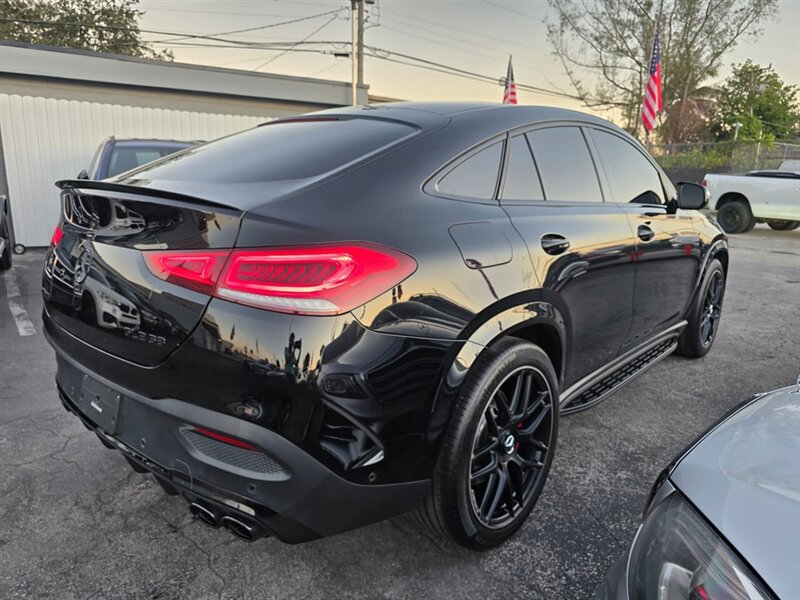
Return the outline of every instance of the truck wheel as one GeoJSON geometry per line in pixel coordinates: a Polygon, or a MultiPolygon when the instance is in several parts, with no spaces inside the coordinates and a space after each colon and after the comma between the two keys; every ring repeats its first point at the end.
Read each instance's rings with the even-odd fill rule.
{"type": "Polygon", "coordinates": [[[800,227],[800,221],[773,220],[769,220],[771,221],[767,221],[768,226],[773,230],[784,231],[794,230],[800,227]]]}
{"type": "Polygon", "coordinates": [[[748,206],[744,201],[736,200],[727,203],[720,208],[717,215],[717,219],[724,232],[733,234],[745,232],[755,221],[748,206]]]}

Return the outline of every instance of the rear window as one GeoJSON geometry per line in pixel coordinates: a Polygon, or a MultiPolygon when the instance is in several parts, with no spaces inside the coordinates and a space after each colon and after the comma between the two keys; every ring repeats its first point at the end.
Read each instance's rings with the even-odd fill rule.
{"type": "Polygon", "coordinates": [[[299,121],[263,125],[195,148],[172,160],[167,159],[137,173],[135,177],[154,180],[185,180],[215,183],[272,181],[306,179],[326,173],[371,153],[415,132],[411,126],[374,119],[345,119],[347,120],[299,121]]]}
{"type": "Polygon", "coordinates": [[[110,158],[108,172],[106,177],[112,177],[124,172],[141,166],[169,155],[183,149],[182,147],[173,145],[167,146],[148,146],[134,145],[128,146],[116,144],[113,149],[110,158]]]}
{"type": "Polygon", "coordinates": [[[503,142],[498,142],[488,147],[483,149],[466,159],[445,175],[436,185],[437,191],[454,196],[486,200],[494,198],[502,156],[503,142]]]}

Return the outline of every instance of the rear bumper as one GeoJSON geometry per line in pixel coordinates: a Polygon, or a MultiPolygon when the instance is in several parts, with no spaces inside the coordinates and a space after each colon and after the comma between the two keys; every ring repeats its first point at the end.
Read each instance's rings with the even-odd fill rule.
{"type": "Polygon", "coordinates": [[[413,509],[430,489],[428,480],[382,485],[362,485],[345,480],[297,446],[278,434],[256,424],[179,400],[148,398],[120,386],[79,364],[55,346],[58,366],[56,379],[62,403],[107,445],[121,450],[129,460],[153,473],[169,489],[174,488],[189,501],[200,500],[225,514],[256,525],[286,542],[295,543],[334,534],[398,515],[413,509]],[[193,429],[200,427],[250,442],[259,452],[244,450],[245,454],[198,441],[193,429]],[[87,380],[91,383],[88,390],[107,389],[116,400],[113,419],[109,417],[109,408],[98,400],[105,413],[91,407],[92,399],[83,394],[87,380]]]}

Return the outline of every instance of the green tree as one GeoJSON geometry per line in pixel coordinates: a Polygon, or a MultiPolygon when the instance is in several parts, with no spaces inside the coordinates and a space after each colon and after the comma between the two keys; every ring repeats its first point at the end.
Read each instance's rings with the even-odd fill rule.
{"type": "Polygon", "coordinates": [[[718,93],[718,102],[711,123],[711,130],[719,140],[733,139],[735,132],[733,123],[741,123],[737,139],[746,140],[757,140],[762,134],[768,139],[785,139],[796,138],[800,133],[800,103],[798,99],[800,87],[784,83],[771,66],[761,67],[748,59],[745,63],[733,65],[733,73],[725,80],[718,93]]]}
{"type": "Polygon", "coordinates": [[[724,57],[740,40],[759,36],[761,23],[777,14],[778,0],[547,0],[558,17],[548,28],[548,37],[563,65],[577,94],[588,105],[618,110],[626,128],[634,134],[642,134],[640,111],[644,88],[647,79],[654,32],[659,31],[661,49],[663,113],[661,132],[665,142],[682,142],[695,136],[709,109],[709,90],[706,83],[718,74],[724,57]]]}
{"type": "Polygon", "coordinates": [[[144,13],[137,8],[138,0],[59,0],[54,2],[49,0],[0,0],[0,39],[72,48],[86,49],[94,51],[168,60],[173,58],[170,51],[154,51],[141,37],[138,20],[144,13]]]}

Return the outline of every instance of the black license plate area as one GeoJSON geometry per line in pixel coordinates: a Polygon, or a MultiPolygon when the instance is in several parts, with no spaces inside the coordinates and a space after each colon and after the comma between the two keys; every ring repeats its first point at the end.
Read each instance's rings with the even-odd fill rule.
{"type": "Polygon", "coordinates": [[[78,401],[78,405],[83,413],[109,434],[115,434],[117,430],[119,411],[122,398],[120,393],[84,374],[78,401]]]}

